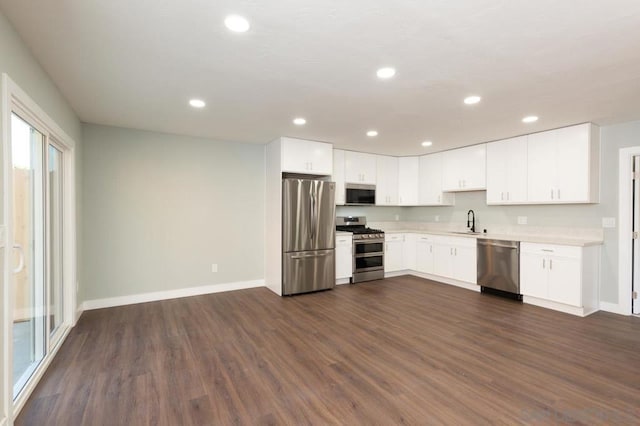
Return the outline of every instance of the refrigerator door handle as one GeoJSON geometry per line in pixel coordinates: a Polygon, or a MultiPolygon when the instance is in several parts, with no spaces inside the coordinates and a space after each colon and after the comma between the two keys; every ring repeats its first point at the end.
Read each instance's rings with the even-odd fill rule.
{"type": "Polygon", "coordinates": [[[314,217],[314,211],[313,190],[313,186],[311,185],[309,189],[309,203],[310,207],[309,212],[309,237],[312,242],[313,242],[314,236],[314,229],[313,225],[314,217]]]}

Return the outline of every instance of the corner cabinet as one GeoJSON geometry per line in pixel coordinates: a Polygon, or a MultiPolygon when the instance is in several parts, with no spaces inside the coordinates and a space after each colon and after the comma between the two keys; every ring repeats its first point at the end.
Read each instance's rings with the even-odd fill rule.
{"type": "Polygon", "coordinates": [[[281,140],[281,155],[282,172],[310,174],[311,175],[332,175],[333,171],[333,144],[291,138],[283,137],[281,140]]]}
{"type": "Polygon", "coordinates": [[[533,243],[521,243],[520,262],[520,271],[521,291],[525,302],[574,314],[584,316],[598,310],[598,296],[599,256],[600,250],[598,246],[584,247],[556,245],[533,243]]]}
{"type": "Polygon", "coordinates": [[[528,202],[527,191],[527,183],[528,179],[527,168],[527,155],[528,135],[489,143],[486,148],[487,152],[486,165],[486,201],[488,205],[522,204],[528,202]]]}
{"type": "Polygon", "coordinates": [[[599,155],[600,145],[598,128],[592,124],[588,123],[579,125],[528,135],[528,157],[527,161],[528,171],[528,201],[533,204],[594,203],[599,202],[599,155]]]}
{"type": "Polygon", "coordinates": [[[442,181],[443,191],[453,192],[458,191],[469,191],[482,190],[486,189],[486,143],[443,152],[442,171],[443,169],[442,181]]]}
{"type": "Polygon", "coordinates": [[[398,204],[402,206],[415,206],[419,204],[418,200],[419,190],[418,192],[419,174],[419,157],[401,157],[398,159],[399,165],[399,169],[398,180],[399,184],[398,189],[398,204]]]}
{"type": "Polygon", "coordinates": [[[442,152],[419,157],[418,197],[419,205],[430,206],[438,206],[453,205],[455,201],[455,195],[451,193],[447,193],[443,192],[442,152]]]}

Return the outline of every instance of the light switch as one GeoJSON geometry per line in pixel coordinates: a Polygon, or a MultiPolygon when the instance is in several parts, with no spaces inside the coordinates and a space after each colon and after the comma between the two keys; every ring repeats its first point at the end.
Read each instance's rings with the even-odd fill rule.
{"type": "Polygon", "coordinates": [[[528,220],[527,216],[518,216],[517,219],[517,223],[520,225],[527,225],[528,221],[528,220]]]}
{"type": "Polygon", "coordinates": [[[602,227],[605,228],[615,228],[616,226],[616,221],[615,217],[603,217],[602,220],[602,227]]]}

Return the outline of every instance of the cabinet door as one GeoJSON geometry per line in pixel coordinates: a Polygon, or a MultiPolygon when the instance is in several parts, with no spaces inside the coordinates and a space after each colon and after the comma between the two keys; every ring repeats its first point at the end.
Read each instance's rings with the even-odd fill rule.
{"type": "Polygon", "coordinates": [[[453,268],[452,272],[455,279],[469,283],[476,284],[477,282],[477,247],[459,246],[455,246],[453,246],[453,268]]]}
{"type": "Polygon", "coordinates": [[[376,205],[398,205],[398,158],[396,157],[378,155],[376,158],[376,181],[376,205]]]}
{"type": "Polygon", "coordinates": [[[561,202],[589,202],[589,155],[590,151],[589,140],[590,133],[588,124],[583,125],[573,126],[556,130],[557,143],[556,150],[557,155],[556,159],[557,163],[556,186],[556,201],[561,202]]]}
{"type": "Polygon", "coordinates": [[[451,278],[453,278],[453,247],[447,244],[441,243],[433,243],[433,274],[436,275],[451,278]]]}
{"type": "Polygon", "coordinates": [[[547,267],[549,272],[548,299],[558,302],[578,307],[582,306],[581,287],[581,260],[575,258],[549,257],[547,267]]]}
{"type": "Polygon", "coordinates": [[[487,200],[487,204],[502,204],[523,203],[527,201],[527,136],[503,140],[487,144],[486,174],[487,200]]]}
{"type": "Polygon", "coordinates": [[[336,239],[336,278],[339,279],[351,278],[352,274],[353,261],[352,246],[352,237],[348,236],[337,236],[336,239]]]}
{"type": "Polygon", "coordinates": [[[481,190],[486,189],[486,144],[481,144],[460,149],[459,155],[462,161],[463,167],[460,174],[463,190],[481,190]]]}
{"type": "Polygon", "coordinates": [[[433,243],[430,238],[423,236],[418,236],[416,243],[416,264],[415,269],[419,272],[431,274],[435,273],[434,272],[434,260],[433,243]]]}
{"type": "Polygon", "coordinates": [[[461,168],[461,157],[458,150],[450,150],[442,153],[442,191],[458,191],[462,189],[461,168]]]}
{"type": "MultiPolygon", "coordinates": [[[[527,156],[528,136],[520,137],[509,139],[507,159],[507,172],[506,179],[507,185],[506,202],[510,204],[513,203],[522,203],[527,202],[528,168],[527,156]]],[[[487,177],[489,172],[489,166],[487,161],[487,177]]]]}
{"type": "Polygon", "coordinates": [[[542,255],[521,251],[520,258],[520,282],[521,292],[523,295],[536,297],[544,299],[548,299],[548,288],[547,259],[542,255]]]}
{"type": "Polygon", "coordinates": [[[398,191],[399,197],[399,205],[418,205],[418,192],[419,170],[419,161],[418,157],[401,157],[399,160],[399,187],[398,191]]]}
{"type": "Polygon", "coordinates": [[[527,163],[528,173],[528,180],[527,189],[529,202],[537,202],[546,203],[555,201],[556,163],[556,134],[553,130],[539,133],[528,135],[527,163]]]}
{"type": "Polygon", "coordinates": [[[510,140],[505,140],[494,142],[487,144],[487,183],[486,198],[487,204],[504,204],[506,201],[508,168],[509,156],[509,146],[510,140]]]}
{"type": "Polygon", "coordinates": [[[395,239],[385,241],[385,247],[384,268],[385,272],[392,272],[402,270],[403,262],[403,241],[401,235],[395,235],[395,239]]]}
{"type": "Polygon", "coordinates": [[[344,173],[345,171],[344,156],[345,152],[342,150],[333,150],[333,172],[332,179],[335,183],[335,201],[336,205],[345,205],[345,177],[344,173]]]}
{"type": "Polygon", "coordinates": [[[333,150],[331,144],[291,138],[282,138],[282,171],[300,173],[320,175],[331,175],[333,172],[333,150]]]}
{"type": "Polygon", "coordinates": [[[419,197],[418,201],[419,205],[449,205],[453,204],[454,198],[454,194],[443,193],[442,186],[442,153],[437,153],[419,157],[419,177],[418,181],[419,197]]]}
{"type": "Polygon", "coordinates": [[[376,157],[374,154],[346,151],[345,154],[345,182],[350,183],[376,184],[376,157]]]}
{"type": "Polygon", "coordinates": [[[403,269],[412,270],[416,270],[416,244],[417,234],[404,234],[403,251],[403,269]]]}

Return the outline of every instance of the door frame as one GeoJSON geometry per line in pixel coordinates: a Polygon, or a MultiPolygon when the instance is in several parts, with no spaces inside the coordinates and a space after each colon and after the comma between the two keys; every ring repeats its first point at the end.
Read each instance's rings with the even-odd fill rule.
{"type": "Polygon", "coordinates": [[[38,383],[71,329],[75,325],[77,318],[77,276],[75,162],[75,141],[64,132],[46,112],[6,74],[2,73],[2,147],[3,159],[3,222],[0,226],[0,246],[5,247],[1,261],[4,268],[2,279],[2,303],[0,303],[0,321],[2,344],[2,352],[0,358],[3,378],[0,393],[0,426],[5,422],[11,425],[38,383]],[[13,244],[13,203],[11,151],[11,113],[17,110],[22,117],[38,128],[46,131],[46,147],[50,140],[64,149],[63,182],[63,209],[64,213],[63,226],[63,283],[64,289],[63,324],[64,331],[54,347],[49,345],[50,335],[46,333],[46,355],[36,370],[29,383],[25,386],[17,399],[13,400],[13,335],[13,320],[11,275],[12,251],[9,246],[13,244]]]}
{"type": "Polygon", "coordinates": [[[619,246],[618,251],[618,290],[617,313],[625,315],[632,315],[632,310],[632,251],[633,242],[632,237],[632,223],[633,219],[632,214],[633,203],[632,188],[633,157],[640,154],[640,146],[635,147],[621,148],[619,152],[619,203],[618,210],[619,229],[618,242],[619,246]]]}

